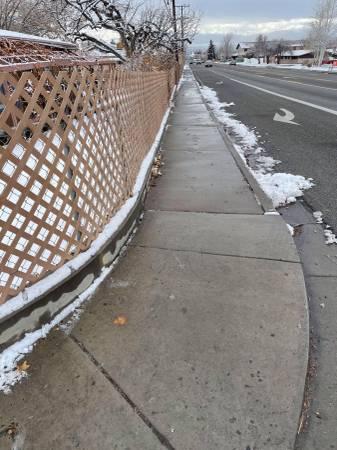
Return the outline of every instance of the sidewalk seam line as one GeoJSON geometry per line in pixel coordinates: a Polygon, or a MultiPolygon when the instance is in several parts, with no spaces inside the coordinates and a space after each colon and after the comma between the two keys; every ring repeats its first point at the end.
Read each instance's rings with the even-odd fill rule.
{"type": "Polygon", "coordinates": [[[170,450],[175,450],[175,449],[166,436],[161,433],[151,421],[140,409],[133,401],[129,396],[121,387],[112,377],[102,365],[89,351],[82,342],[78,340],[75,336],[69,334],[69,337],[81,350],[89,359],[107,380],[138,416],[151,431],[156,437],[162,445],[166,448],[170,450]]]}
{"type": "Polygon", "coordinates": [[[260,217],[265,215],[262,210],[261,213],[257,213],[237,212],[224,212],[204,211],[198,211],[184,210],[164,209],[146,209],[143,211],[166,212],[183,213],[204,214],[227,215],[240,215],[255,216],[260,217]]]}
{"type": "Polygon", "coordinates": [[[215,253],[205,251],[189,250],[184,249],[168,248],[155,246],[151,246],[143,245],[135,243],[135,244],[131,243],[129,247],[137,248],[135,247],[143,248],[156,249],[166,251],[176,252],[189,253],[195,253],[205,255],[225,257],[239,258],[246,259],[260,260],[269,261],[281,262],[295,264],[301,264],[301,261],[294,261],[283,259],[276,259],[263,257],[245,256],[229,254],[215,253]]]}
{"type": "MultiPolygon", "coordinates": [[[[188,214],[203,215],[201,214],[208,215],[225,215],[223,216],[233,215],[238,216],[236,215],[248,216],[265,217],[265,214],[240,213],[222,213],[216,212],[198,211],[194,211],[174,210],[163,210],[151,209],[147,209],[143,211],[146,213],[155,213],[160,212],[176,214],[188,214]]],[[[276,217],[281,217],[279,216],[273,216],[276,217]]],[[[272,217],[271,215],[268,217],[272,217]]]]}

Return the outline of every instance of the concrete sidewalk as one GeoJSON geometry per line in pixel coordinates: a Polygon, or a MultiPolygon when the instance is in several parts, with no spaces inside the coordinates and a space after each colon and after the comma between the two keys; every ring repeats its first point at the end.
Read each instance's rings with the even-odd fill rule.
{"type": "MultiPolygon", "coordinates": [[[[149,193],[144,220],[125,256],[111,276],[102,284],[69,336],[56,329],[29,357],[30,377],[15,389],[10,396],[0,396],[0,428],[11,422],[18,423],[18,440],[24,441],[23,449],[101,449],[146,450],[163,448],[185,450],[274,450],[293,450],[301,408],[306,372],[308,345],[308,322],[305,290],[301,265],[292,239],[283,220],[277,215],[266,215],[232,156],[201,98],[195,82],[191,77],[182,85],[163,143],[163,175],[149,193]],[[128,321],[119,327],[113,320],[120,316],[128,321]]],[[[8,438],[0,434],[0,449],[12,448],[8,438]]]]}

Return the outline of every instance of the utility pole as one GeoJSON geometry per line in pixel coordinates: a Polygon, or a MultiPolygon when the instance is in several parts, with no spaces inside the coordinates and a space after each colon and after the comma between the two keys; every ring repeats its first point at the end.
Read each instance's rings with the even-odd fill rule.
{"type": "Polygon", "coordinates": [[[176,0],[172,0],[172,9],[173,21],[174,35],[175,41],[174,46],[176,61],[179,62],[179,55],[177,41],[177,26],[176,7],[176,0]]]}
{"type": "Polygon", "coordinates": [[[180,9],[181,30],[181,49],[183,53],[184,51],[184,36],[185,38],[184,31],[184,9],[188,8],[191,6],[189,5],[177,5],[176,7],[180,9]]]}

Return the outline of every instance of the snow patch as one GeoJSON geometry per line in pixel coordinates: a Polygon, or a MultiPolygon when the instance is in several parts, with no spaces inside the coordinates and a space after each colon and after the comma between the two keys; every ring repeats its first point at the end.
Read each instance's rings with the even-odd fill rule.
{"type": "Polygon", "coordinates": [[[52,321],[44,325],[39,329],[33,332],[27,333],[24,338],[4,350],[0,355],[0,391],[6,393],[10,392],[13,385],[27,376],[26,372],[17,370],[16,367],[18,363],[24,356],[32,351],[36,343],[41,339],[45,338],[53,328],[82,305],[84,301],[88,300],[94,293],[99,284],[105,279],[112,269],[112,267],[102,269],[101,274],[86,291],[77,297],[75,301],[62,310],[52,321]]]}
{"type": "Polygon", "coordinates": [[[304,191],[311,188],[313,185],[312,181],[306,179],[302,176],[285,173],[272,173],[255,172],[255,176],[261,187],[271,199],[275,207],[296,202],[296,198],[302,196],[304,191]]]}
{"type": "MultiPolygon", "coordinates": [[[[336,235],[332,232],[330,228],[331,228],[330,225],[325,224],[324,237],[325,235],[325,243],[328,245],[337,244],[337,239],[336,235]]],[[[313,215],[316,221],[316,223],[320,224],[324,224],[323,219],[323,214],[321,211],[317,211],[313,213],[313,215]]]]}
{"type": "Polygon", "coordinates": [[[275,208],[284,205],[295,202],[297,197],[302,196],[304,191],[312,187],[313,183],[312,179],[307,179],[302,176],[283,173],[272,173],[274,167],[281,162],[269,156],[262,155],[264,149],[258,145],[258,135],[241,122],[235,118],[235,114],[226,111],[226,108],[235,105],[232,103],[220,102],[216,92],[212,89],[206,86],[200,86],[201,92],[206,101],[209,105],[217,119],[228,127],[239,141],[239,145],[234,143],[235,148],[264,191],[271,199],[275,208]],[[253,168],[248,162],[247,154],[255,155],[253,168]]]}
{"type": "Polygon", "coordinates": [[[292,237],[293,235],[294,237],[295,231],[294,227],[290,226],[292,225],[287,224],[287,227],[292,237]]]}
{"type": "Polygon", "coordinates": [[[337,244],[337,238],[336,236],[331,230],[327,229],[325,231],[324,229],[325,242],[327,245],[336,244],[337,244]]]}
{"type": "Polygon", "coordinates": [[[315,66],[309,67],[302,64],[279,64],[271,63],[267,64],[262,61],[259,63],[258,59],[254,58],[249,59],[245,58],[243,62],[238,62],[237,65],[242,66],[247,66],[264,69],[268,68],[273,69],[273,68],[289,70],[300,70],[318,72],[328,72],[337,73],[337,67],[330,64],[323,64],[320,66],[315,66]]]}
{"type": "Polygon", "coordinates": [[[315,219],[318,224],[322,224],[323,222],[323,213],[321,211],[317,211],[313,213],[313,215],[315,219]]]}

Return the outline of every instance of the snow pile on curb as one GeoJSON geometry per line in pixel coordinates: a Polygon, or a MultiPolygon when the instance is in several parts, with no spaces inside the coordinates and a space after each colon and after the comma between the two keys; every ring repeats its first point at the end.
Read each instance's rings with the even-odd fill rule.
{"type": "Polygon", "coordinates": [[[262,188],[272,200],[274,206],[276,207],[296,202],[296,198],[302,196],[304,191],[311,188],[313,185],[311,180],[307,180],[302,176],[283,173],[270,173],[256,172],[254,175],[262,188]]]}
{"type": "Polygon", "coordinates": [[[243,62],[238,62],[237,65],[242,66],[248,66],[256,68],[261,68],[265,69],[266,68],[291,69],[309,71],[318,72],[322,72],[337,73],[337,67],[329,64],[324,64],[321,66],[315,66],[309,67],[302,64],[295,63],[293,64],[283,64],[269,63],[269,64],[262,62],[259,65],[258,59],[254,58],[251,59],[245,58],[243,62]]]}
{"type": "Polygon", "coordinates": [[[325,226],[324,232],[325,242],[328,245],[337,244],[337,239],[336,235],[332,232],[329,225],[324,224],[323,219],[323,214],[321,211],[317,211],[313,213],[313,215],[316,221],[316,223],[321,224],[325,226]]]}
{"type": "Polygon", "coordinates": [[[337,244],[337,238],[335,234],[329,229],[325,229],[324,231],[324,235],[326,240],[325,242],[327,245],[336,244],[337,244]]]}
{"type": "Polygon", "coordinates": [[[281,206],[295,202],[297,197],[302,196],[304,191],[312,187],[313,185],[312,179],[307,179],[302,176],[285,173],[272,173],[274,167],[281,162],[276,160],[271,157],[260,155],[265,150],[259,146],[257,135],[245,125],[236,119],[233,113],[229,113],[226,108],[233,106],[233,103],[220,102],[215,91],[207,86],[200,86],[201,92],[204,98],[209,105],[217,119],[228,127],[235,135],[239,140],[239,145],[234,144],[234,146],[249,169],[265,192],[271,199],[275,208],[281,206]],[[256,167],[249,167],[247,160],[247,153],[256,155],[255,159],[256,167]]]}
{"type": "Polygon", "coordinates": [[[313,215],[315,219],[318,224],[322,224],[323,222],[323,213],[321,211],[317,211],[313,213],[313,215]]]}

